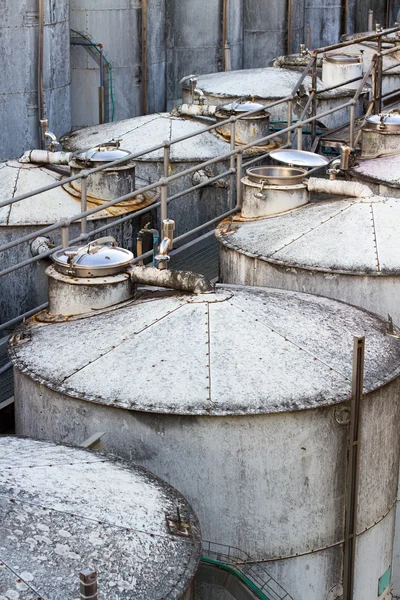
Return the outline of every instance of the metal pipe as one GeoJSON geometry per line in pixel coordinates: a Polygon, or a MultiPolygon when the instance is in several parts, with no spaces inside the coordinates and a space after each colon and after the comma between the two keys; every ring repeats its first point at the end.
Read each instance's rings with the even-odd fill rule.
{"type": "Polygon", "coordinates": [[[231,70],[231,65],[228,65],[229,60],[228,57],[230,50],[227,39],[228,22],[229,6],[229,0],[223,0],[223,4],[222,27],[222,59],[223,71],[231,70]]]}
{"type": "Polygon", "coordinates": [[[292,46],[293,44],[292,40],[293,20],[293,0],[287,0],[287,53],[288,55],[292,54],[292,50],[293,50],[292,46]]]}
{"type": "Polygon", "coordinates": [[[348,31],[348,27],[349,9],[349,0],[344,0],[343,13],[343,34],[346,35],[347,35],[348,31]]]}
{"type": "Polygon", "coordinates": [[[353,600],[355,553],[356,555],[357,532],[358,487],[359,481],[362,404],[364,370],[365,337],[355,337],[354,339],[351,414],[349,434],[349,446],[347,476],[346,493],[345,531],[344,550],[343,593],[343,600],[353,600]]]}
{"type": "Polygon", "coordinates": [[[130,275],[131,279],[134,284],[140,284],[170,288],[185,292],[194,294],[209,293],[213,291],[213,287],[210,281],[203,276],[188,271],[170,270],[165,269],[161,270],[152,267],[134,266],[127,270],[130,275]]]}
{"type": "MultiPolygon", "coordinates": [[[[235,175],[234,177],[236,162],[236,157],[234,153],[230,158],[230,168],[231,172],[230,179],[230,206],[233,207],[234,205],[234,201],[235,179],[235,175]]],[[[230,147],[231,151],[235,150],[236,136],[236,121],[232,120],[231,126],[231,130],[230,135],[231,135],[230,142],[230,147]]]]}
{"type": "Polygon", "coordinates": [[[168,219],[168,208],[167,210],[168,198],[167,196],[168,192],[167,187],[167,183],[162,183],[161,186],[161,222],[162,222],[167,219],[168,219]]]}
{"type": "Polygon", "coordinates": [[[302,150],[302,124],[301,126],[297,128],[297,148],[298,150],[302,150]]]}
{"type": "Polygon", "coordinates": [[[90,569],[86,569],[80,573],[80,600],[98,600],[97,572],[90,569]]]}
{"type": "MultiPolygon", "coordinates": [[[[358,44],[365,41],[375,41],[380,38],[389,34],[400,30],[400,24],[391,28],[383,30],[378,33],[374,32],[364,36],[357,38],[356,43],[358,44]]],[[[321,47],[312,51],[313,56],[333,50],[346,47],[354,44],[356,40],[352,39],[347,41],[325,47],[321,47]]]]}
{"type": "Polygon", "coordinates": [[[242,176],[242,152],[239,152],[236,157],[236,207],[241,209],[243,201],[243,193],[241,180],[242,176]]]}
{"type": "Polygon", "coordinates": [[[353,103],[350,107],[350,125],[349,140],[349,144],[350,148],[354,148],[355,125],[355,106],[353,103]]]}
{"type": "MultiPolygon", "coordinates": [[[[313,64],[312,71],[312,88],[311,92],[312,102],[312,117],[315,118],[317,113],[317,94],[316,96],[317,88],[317,61],[315,60],[313,64]]],[[[312,141],[315,138],[317,129],[316,124],[316,119],[313,119],[311,126],[311,131],[312,141]]]]}
{"type": "Polygon", "coordinates": [[[371,8],[368,12],[368,31],[370,31],[372,32],[373,30],[374,14],[372,9],[371,8]]]}
{"type": "Polygon", "coordinates": [[[375,83],[376,87],[375,92],[375,109],[376,115],[380,113],[382,109],[382,78],[383,58],[380,54],[382,50],[382,38],[379,38],[378,43],[378,55],[376,59],[376,74],[375,83]]]}
{"type": "Polygon", "coordinates": [[[67,226],[63,226],[61,230],[62,243],[62,247],[66,249],[69,245],[69,227],[67,226]]]}
{"type": "Polygon", "coordinates": [[[49,303],[45,303],[41,305],[24,313],[23,314],[0,325],[0,331],[2,331],[14,328],[15,325],[17,325],[25,319],[30,317],[38,312],[47,308],[48,304],[49,303]]]}
{"type": "Polygon", "coordinates": [[[44,140],[44,130],[42,124],[44,120],[44,102],[43,79],[44,48],[44,0],[39,0],[39,8],[38,23],[39,27],[38,36],[38,110],[39,120],[40,142],[40,148],[44,149],[45,145],[44,140]]]}
{"type": "MultiPolygon", "coordinates": [[[[292,127],[293,115],[293,100],[289,100],[288,105],[288,114],[287,121],[288,127],[292,127]]],[[[292,132],[288,130],[287,137],[287,143],[290,147],[291,145],[291,138],[292,132]]]]}
{"type": "Polygon", "coordinates": [[[143,109],[143,113],[147,115],[147,0],[142,0],[142,79],[143,109]]]}
{"type": "MultiPolygon", "coordinates": [[[[81,212],[84,213],[87,209],[87,177],[86,172],[82,172],[81,189],[81,212]],[[85,173],[85,176],[83,176],[83,173],[85,173]]],[[[83,217],[81,220],[81,233],[86,235],[87,231],[87,217],[83,217]]]]}
{"type": "Polygon", "coordinates": [[[310,49],[311,47],[311,25],[309,24],[307,24],[306,29],[306,49],[310,49]]]}

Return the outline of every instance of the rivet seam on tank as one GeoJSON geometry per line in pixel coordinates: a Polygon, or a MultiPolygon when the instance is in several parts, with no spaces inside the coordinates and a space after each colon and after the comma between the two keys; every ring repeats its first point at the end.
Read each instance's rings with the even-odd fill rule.
{"type": "Polygon", "coordinates": [[[4,566],[8,571],[13,574],[13,576],[17,578],[17,583],[22,583],[28,587],[35,595],[36,596],[35,600],[44,600],[39,591],[32,586],[30,582],[23,578],[21,574],[17,573],[9,564],[4,561],[4,559],[0,559],[0,566],[4,566]]]}
{"type": "MultiPolygon", "coordinates": [[[[126,336],[118,343],[112,346],[107,350],[96,357],[75,370],[74,372],[67,375],[63,378],[59,384],[61,387],[61,384],[67,382],[68,379],[105,356],[126,342],[130,340],[135,336],[140,334],[170,315],[178,310],[183,306],[187,304],[187,302],[181,302],[177,307],[170,311],[168,311],[160,317],[155,319],[150,323],[145,325],[139,330],[133,332],[131,336],[126,336]]],[[[151,365],[154,367],[157,365],[151,365]]]]}
{"type": "Polygon", "coordinates": [[[376,261],[378,272],[380,272],[381,271],[379,259],[378,254],[377,239],[376,232],[376,228],[374,214],[373,209],[373,205],[371,202],[370,206],[372,227],[373,233],[374,246],[375,250],[376,257],[376,261]]]}
{"type": "Polygon", "coordinates": [[[336,369],[332,367],[327,363],[314,355],[311,351],[303,347],[300,347],[297,343],[292,340],[288,338],[282,333],[278,331],[265,321],[256,318],[245,310],[239,303],[235,305],[234,301],[230,301],[231,306],[232,306],[243,313],[246,313],[250,318],[250,319],[264,327],[293,345],[300,350],[305,352],[315,360],[322,364],[330,370],[335,372],[342,377],[346,382],[351,380],[342,373],[336,369]]]}
{"type": "MultiPolygon", "coordinates": [[[[303,233],[278,249],[273,251],[269,256],[272,257],[277,253],[284,249],[288,246],[302,238],[308,234],[318,229],[350,208],[355,204],[349,201],[349,205],[340,210],[336,213],[330,216],[326,219],[322,221],[316,226],[311,228],[307,231],[303,233]]],[[[257,256],[261,259],[261,254],[257,256]]],[[[313,205],[307,205],[311,207],[313,205]]],[[[307,207],[304,208],[307,210],[307,207]]]]}
{"type": "Polygon", "coordinates": [[[208,376],[207,374],[206,378],[207,386],[206,384],[207,395],[207,401],[210,405],[205,410],[212,412],[211,386],[211,362],[210,355],[211,351],[210,336],[210,305],[208,302],[206,305],[205,315],[206,337],[207,337],[206,346],[206,365],[208,376]]]}
{"type": "MultiPolygon", "coordinates": [[[[0,493],[0,498],[3,498],[12,504],[20,504],[38,508],[42,510],[70,516],[81,520],[116,529],[120,531],[141,533],[153,537],[167,539],[172,542],[185,542],[192,543],[192,540],[181,537],[178,540],[174,535],[167,533],[156,532],[130,526],[128,527],[111,522],[104,519],[100,520],[96,518],[55,508],[38,503],[11,497],[1,494],[0,493]]],[[[4,563],[3,559],[0,560],[4,563]]]]}

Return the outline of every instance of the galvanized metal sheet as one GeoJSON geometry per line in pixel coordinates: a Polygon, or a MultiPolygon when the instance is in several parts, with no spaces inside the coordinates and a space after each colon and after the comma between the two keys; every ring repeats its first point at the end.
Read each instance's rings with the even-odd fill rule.
{"type": "MultiPolygon", "coordinates": [[[[197,133],[206,126],[196,121],[173,117],[168,112],[141,117],[137,117],[118,122],[86,128],[75,132],[63,138],[64,146],[74,151],[83,149],[107,142],[114,138],[122,138],[121,146],[133,153],[139,152],[175,138],[192,133],[197,133]]],[[[171,161],[175,162],[179,161],[206,160],[228,151],[229,145],[211,133],[205,133],[171,147],[171,161]]],[[[137,160],[154,161],[161,161],[163,157],[163,148],[142,156],[137,160]]]]}
{"type": "Polygon", "coordinates": [[[363,176],[361,177],[377,183],[388,184],[399,184],[400,180],[400,157],[398,154],[393,156],[389,156],[365,160],[360,161],[358,165],[353,168],[354,173],[363,176]]]}
{"type": "Polygon", "coordinates": [[[365,335],[369,341],[365,373],[366,391],[373,390],[397,375],[400,362],[400,344],[396,338],[385,335],[385,323],[378,318],[348,305],[320,297],[263,288],[243,288],[232,286],[218,286],[219,293],[196,296],[178,294],[174,297],[137,303],[96,316],[65,323],[43,326],[32,320],[23,327],[11,343],[10,356],[17,368],[38,382],[64,394],[102,404],[147,412],[186,414],[237,414],[283,412],[336,403],[349,398],[351,391],[352,344],[354,335],[365,335]]]}
{"type": "Polygon", "coordinates": [[[273,257],[278,260],[296,266],[315,267],[320,269],[370,273],[379,271],[375,245],[374,228],[371,205],[367,203],[354,203],[345,211],[325,221],[321,225],[278,252],[273,257]]]}
{"type": "Polygon", "coordinates": [[[29,571],[18,571],[5,565],[2,561],[2,557],[0,553],[0,600],[38,600],[40,594],[30,586],[32,578],[32,573],[29,571]]]}
{"type": "Polygon", "coordinates": [[[221,225],[216,234],[219,241],[224,245],[248,256],[283,265],[330,273],[377,275],[388,275],[400,272],[400,254],[396,240],[400,233],[400,222],[397,217],[400,213],[400,199],[377,196],[361,200],[349,199],[311,203],[299,209],[273,217],[257,221],[237,224],[231,232],[221,225]]]}
{"type": "MultiPolygon", "coordinates": [[[[15,595],[4,594],[8,600],[18,598],[18,585],[25,582],[44,599],[62,600],[79,596],[79,572],[87,567],[98,571],[100,593],[119,600],[135,597],[151,600],[165,596],[179,598],[196,570],[200,552],[198,522],[187,502],[172,488],[143,469],[82,450],[13,437],[0,438],[0,516],[2,529],[6,534],[0,538],[0,557],[23,581],[14,583],[15,595]],[[177,505],[193,526],[194,539],[170,535],[166,522],[167,515],[176,513],[177,505]],[[159,570],[160,563],[169,567],[159,570]]],[[[0,597],[6,590],[0,588],[0,597]]]]}

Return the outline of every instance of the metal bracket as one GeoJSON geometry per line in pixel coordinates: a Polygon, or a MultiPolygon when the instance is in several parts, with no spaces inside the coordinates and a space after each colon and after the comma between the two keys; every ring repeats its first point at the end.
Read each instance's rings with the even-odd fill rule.
{"type": "Polygon", "coordinates": [[[192,532],[190,522],[186,519],[182,518],[180,511],[178,506],[177,509],[177,513],[175,516],[167,515],[166,518],[167,527],[170,534],[185,537],[192,537],[192,532]]]}

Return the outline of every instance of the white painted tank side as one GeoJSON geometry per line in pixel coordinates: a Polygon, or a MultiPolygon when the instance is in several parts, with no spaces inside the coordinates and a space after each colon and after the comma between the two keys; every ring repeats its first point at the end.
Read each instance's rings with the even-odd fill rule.
{"type": "Polygon", "coordinates": [[[272,264],[260,259],[250,257],[225,246],[220,245],[220,279],[222,283],[234,283],[248,285],[273,287],[315,294],[343,301],[379,314],[386,319],[389,313],[396,324],[400,324],[400,307],[398,299],[400,292],[400,278],[396,276],[384,276],[350,275],[317,271],[287,266],[272,264]]]}
{"type": "MultiPolygon", "coordinates": [[[[74,443],[105,427],[107,432],[103,439],[108,450],[143,465],[175,486],[189,499],[199,516],[204,538],[240,547],[259,560],[280,559],[267,564],[273,574],[295,598],[318,600],[326,597],[330,589],[341,584],[347,438],[346,405],[267,415],[210,417],[148,414],[110,407],[75,399],[40,385],[16,370],[17,431],[21,434],[74,443]],[[301,558],[288,558],[297,553],[306,555],[301,558]]],[[[397,424],[400,406],[397,401],[399,390],[398,379],[365,397],[362,424],[362,451],[359,496],[359,532],[358,555],[362,572],[357,580],[355,600],[376,600],[376,588],[384,566],[390,558],[393,535],[393,518],[384,515],[393,513],[397,489],[398,447],[397,424]],[[376,559],[377,546],[381,553],[381,559],[376,559]],[[360,533],[367,527],[368,533],[360,533]]]]}

